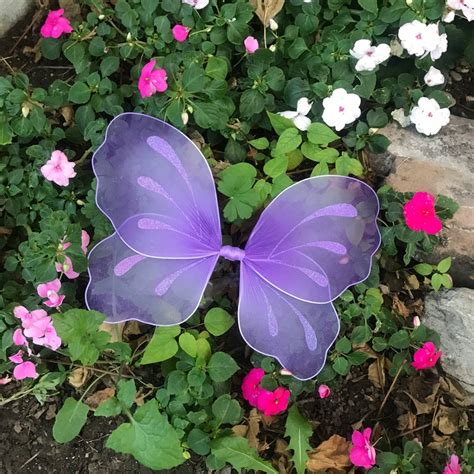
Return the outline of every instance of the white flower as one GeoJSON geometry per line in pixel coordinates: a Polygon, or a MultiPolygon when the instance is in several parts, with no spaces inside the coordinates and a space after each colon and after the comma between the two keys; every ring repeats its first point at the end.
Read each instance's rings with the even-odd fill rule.
{"type": "Polygon", "coordinates": [[[444,76],[441,72],[441,71],[436,68],[432,66],[431,66],[427,73],[425,74],[424,79],[425,83],[430,87],[443,84],[445,80],[444,76]]]}
{"type": "Polygon", "coordinates": [[[309,102],[307,98],[303,97],[298,100],[297,105],[297,111],[288,111],[280,112],[280,115],[293,121],[293,122],[298,129],[302,131],[306,131],[311,124],[311,120],[307,116],[310,111],[312,106],[312,102],[309,102]]]}
{"type": "Polygon", "coordinates": [[[442,18],[442,21],[446,23],[450,23],[454,20],[455,16],[455,14],[454,10],[447,10],[449,11],[445,12],[442,18]]]}
{"type": "Polygon", "coordinates": [[[182,4],[183,3],[190,5],[195,9],[197,10],[205,8],[209,3],[209,0],[182,0],[182,4]]]}
{"type": "Polygon", "coordinates": [[[405,113],[403,108],[398,108],[400,109],[396,109],[393,111],[391,113],[392,118],[400,124],[400,126],[404,128],[411,124],[410,117],[405,115],[405,113]]]}
{"type": "Polygon", "coordinates": [[[343,88],[338,88],[333,91],[330,97],[324,98],[323,103],[324,111],[322,115],[322,118],[326,124],[334,128],[338,131],[344,128],[345,125],[351,123],[359,117],[361,113],[360,107],[361,99],[357,94],[347,93],[343,88]]]}
{"type": "Polygon", "coordinates": [[[438,24],[434,23],[427,25],[418,20],[414,20],[401,26],[398,33],[402,46],[407,50],[410,55],[414,55],[418,57],[424,56],[429,53],[433,60],[439,59],[442,53],[447,50],[447,35],[445,34],[440,35],[439,32],[438,24]]]}
{"type": "Polygon", "coordinates": [[[355,42],[353,49],[350,50],[350,54],[358,60],[355,67],[356,71],[372,71],[380,64],[390,57],[390,46],[386,44],[381,44],[377,46],[372,46],[370,40],[362,39],[355,42]]]}
{"type": "Polygon", "coordinates": [[[416,105],[412,110],[410,114],[410,119],[415,125],[416,129],[418,132],[429,136],[438,133],[441,128],[449,123],[450,117],[450,112],[448,108],[441,108],[436,100],[423,97],[419,99],[417,106],[416,105]]]}
{"type": "Polygon", "coordinates": [[[451,9],[456,10],[461,10],[468,21],[474,21],[474,0],[448,0],[447,4],[451,9]]]}

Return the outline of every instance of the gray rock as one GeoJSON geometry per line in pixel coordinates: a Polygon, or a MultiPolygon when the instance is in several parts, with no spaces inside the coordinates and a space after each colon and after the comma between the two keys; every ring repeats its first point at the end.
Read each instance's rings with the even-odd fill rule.
{"type": "Polygon", "coordinates": [[[0,0],[0,38],[11,29],[18,22],[27,14],[34,4],[34,0],[0,0]]]}
{"type": "Polygon", "coordinates": [[[439,333],[441,337],[442,365],[446,372],[458,380],[468,393],[474,394],[474,290],[466,288],[457,288],[441,292],[428,294],[425,300],[425,316],[423,321],[426,325],[439,333]]]}
{"type": "Polygon", "coordinates": [[[446,227],[441,235],[446,245],[437,248],[435,252],[430,258],[433,264],[448,256],[453,256],[453,265],[450,272],[456,285],[474,288],[474,139],[474,121],[452,115],[450,124],[443,128],[435,137],[428,137],[420,134],[412,127],[403,129],[392,123],[380,131],[392,141],[386,153],[369,157],[371,167],[378,176],[386,176],[386,182],[399,192],[425,191],[434,194],[444,194],[456,200],[460,207],[454,218],[446,227]]]}

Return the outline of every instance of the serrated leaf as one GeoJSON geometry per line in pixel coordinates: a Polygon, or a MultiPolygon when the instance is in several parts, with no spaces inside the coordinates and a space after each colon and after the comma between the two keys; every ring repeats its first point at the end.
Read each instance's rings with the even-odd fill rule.
{"type": "Polygon", "coordinates": [[[293,451],[292,461],[298,474],[302,474],[306,472],[306,463],[309,458],[307,452],[312,449],[309,440],[312,435],[313,430],[310,424],[299,412],[296,404],[293,404],[290,409],[289,409],[285,427],[285,437],[290,437],[288,448],[293,451]]]}
{"type": "Polygon", "coordinates": [[[214,440],[211,444],[211,453],[217,458],[227,462],[233,466],[236,470],[245,469],[252,469],[270,474],[277,474],[278,471],[275,470],[270,463],[261,459],[258,455],[255,449],[249,447],[247,439],[242,437],[232,436],[228,436],[214,440]]]}
{"type": "Polygon", "coordinates": [[[209,375],[214,382],[223,382],[231,378],[233,374],[239,370],[239,367],[235,361],[231,356],[224,352],[215,352],[211,357],[208,363],[207,367],[209,375]]]}
{"type": "Polygon", "coordinates": [[[130,423],[124,423],[114,430],[107,441],[106,446],[118,452],[132,455],[138,461],[149,468],[158,470],[165,469],[170,469],[181,464],[185,461],[180,441],[175,430],[169,423],[166,417],[159,412],[156,400],[151,400],[136,410],[130,423]]]}

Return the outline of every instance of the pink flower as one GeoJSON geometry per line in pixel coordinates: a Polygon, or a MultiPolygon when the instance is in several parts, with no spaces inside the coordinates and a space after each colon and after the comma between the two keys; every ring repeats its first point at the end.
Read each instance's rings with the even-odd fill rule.
{"type": "MultiPolygon", "coordinates": [[[[38,321],[48,316],[46,312],[42,309],[36,310],[29,312],[25,307],[21,306],[16,306],[13,310],[14,315],[21,320],[22,325],[24,329],[29,329],[33,327],[38,321]]],[[[27,337],[31,337],[27,334],[26,335],[27,337]]]]}
{"type": "Polygon", "coordinates": [[[14,363],[17,364],[19,364],[23,362],[23,351],[21,350],[20,349],[17,353],[11,356],[9,356],[9,360],[14,363]]]}
{"type": "Polygon", "coordinates": [[[374,448],[370,441],[372,430],[371,428],[367,428],[362,432],[354,431],[352,435],[352,442],[353,446],[351,449],[349,454],[351,462],[358,467],[362,467],[369,470],[376,462],[376,453],[374,448]]]}
{"type": "Polygon", "coordinates": [[[249,372],[243,379],[242,387],[242,391],[244,399],[248,401],[251,406],[257,407],[257,403],[258,397],[262,390],[260,383],[265,374],[264,370],[260,368],[252,368],[249,372]]]}
{"type": "Polygon", "coordinates": [[[55,265],[56,271],[64,273],[65,276],[70,279],[74,279],[79,277],[79,273],[75,272],[73,269],[72,262],[70,258],[71,257],[66,256],[64,264],[58,263],[57,261],[55,265]]]}
{"type": "Polygon", "coordinates": [[[65,297],[64,295],[59,295],[58,293],[61,287],[61,283],[59,279],[54,280],[43,284],[38,285],[37,290],[38,295],[43,298],[47,298],[49,300],[44,302],[44,304],[50,307],[57,307],[61,305],[65,297]]]}
{"type": "Polygon", "coordinates": [[[172,32],[174,39],[178,42],[185,42],[188,37],[190,29],[182,25],[177,24],[172,28],[172,32]]]}
{"type": "Polygon", "coordinates": [[[331,392],[330,388],[327,385],[323,384],[319,386],[318,391],[320,398],[322,399],[326,398],[330,396],[331,392]]]}
{"type": "Polygon", "coordinates": [[[30,378],[37,379],[38,375],[35,364],[29,360],[25,362],[21,363],[16,366],[13,371],[13,377],[17,380],[22,380],[26,378],[30,378]]]}
{"type": "Polygon", "coordinates": [[[443,473],[444,474],[460,474],[461,472],[461,468],[459,462],[459,458],[456,454],[452,454],[448,462],[444,468],[443,473]]]}
{"type": "Polygon", "coordinates": [[[167,75],[166,70],[158,68],[159,69],[154,70],[157,61],[153,59],[146,64],[142,69],[138,83],[138,87],[140,94],[142,98],[150,97],[157,92],[162,92],[166,91],[168,87],[167,80],[167,75]]]}
{"type": "Polygon", "coordinates": [[[87,248],[90,242],[90,237],[86,230],[82,230],[81,233],[81,247],[84,254],[87,254],[87,248]]]}
{"type": "Polygon", "coordinates": [[[421,370],[433,367],[435,366],[442,353],[441,351],[436,352],[436,347],[433,342],[429,341],[425,343],[424,342],[423,346],[414,353],[414,360],[411,365],[417,370],[421,370]]]}
{"type": "Polygon", "coordinates": [[[8,376],[4,376],[6,377],[0,378],[0,385],[5,385],[11,382],[12,379],[8,376]]]}
{"type": "Polygon", "coordinates": [[[259,48],[259,44],[257,40],[253,37],[249,36],[245,38],[244,43],[245,48],[247,53],[249,54],[253,54],[259,48]]]}
{"type": "Polygon", "coordinates": [[[73,29],[68,19],[63,17],[64,9],[50,11],[40,31],[42,37],[47,38],[59,38],[62,34],[67,33],[71,33],[73,29]]]}
{"type": "Polygon", "coordinates": [[[26,339],[23,334],[22,330],[19,328],[15,330],[12,337],[13,343],[18,346],[28,346],[28,343],[26,339]]]}
{"type": "Polygon", "coordinates": [[[46,179],[55,183],[60,186],[69,186],[69,179],[76,176],[76,172],[74,171],[75,163],[69,162],[66,155],[63,152],[56,150],[52,152],[51,157],[44,166],[41,167],[41,172],[46,179]]]}
{"type": "Polygon", "coordinates": [[[38,345],[44,346],[49,348],[53,350],[57,350],[61,345],[62,342],[60,337],[58,336],[54,327],[51,320],[41,337],[33,338],[33,342],[38,345]]]}
{"type": "Polygon", "coordinates": [[[435,200],[431,194],[423,192],[418,192],[414,194],[413,198],[404,205],[404,213],[406,225],[411,229],[415,231],[423,231],[429,234],[435,234],[442,230],[442,222],[436,215],[434,206],[435,200]]]}
{"type": "Polygon", "coordinates": [[[288,402],[291,394],[289,390],[283,387],[279,387],[272,392],[262,389],[258,397],[257,402],[257,406],[260,411],[262,411],[265,416],[269,416],[276,415],[286,410],[288,406],[288,402]]]}

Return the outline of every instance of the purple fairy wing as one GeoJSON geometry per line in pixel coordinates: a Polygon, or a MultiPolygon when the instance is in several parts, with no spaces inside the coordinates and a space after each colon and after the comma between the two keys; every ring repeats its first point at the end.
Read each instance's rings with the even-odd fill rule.
{"type": "Polygon", "coordinates": [[[253,271],[244,260],[241,264],[241,273],[239,311],[239,326],[243,337],[252,348],[261,353],[272,356],[278,359],[282,366],[292,372],[295,377],[301,380],[311,379],[320,372],[325,363],[328,349],[333,343],[339,331],[339,321],[332,303],[322,304],[316,304],[305,302],[287,295],[268,283],[253,271]]]}
{"type": "Polygon", "coordinates": [[[144,256],[162,258],[189,258],[213,255],[221,247],[221,235],[216,193],[213,177],[205,159],[193,142],[177,129],[155,118],[135,113],[124,113],[113,119],[107,130],[105,141],[93,156],[93,166],[97,179],[97,206],[108,216],[121,239],[134,251],[144,256]]]}
{"type": "Polygon", "coordinates": [[[162,326],[179,324],[189,318],[197,308],[201,299],[219,255],[190,259],[169,259],[149,258],[132,251],[115,233],[95,246],[89,256],[89,271],[90,281],[86,291],[86,303],[89,309],[100,311],[107,315],[107,322],[116,323],[128,320],[137,320],[149,324],[162,326]]]}
{"type": "Polygon", "coordinates": [[[323,176],[303,180],[283,191],[263,212],[245,248],[245,260],[247,265],[268,283],[285,293],[301,300],[316,303],[327,303],[332,301],[350,286],[361,282],[369,275],[373,256],[380,244],[380,236],[376,222],[379,208],[377,196],[369,186],[356,179],[339,176],[323,176]]]}

